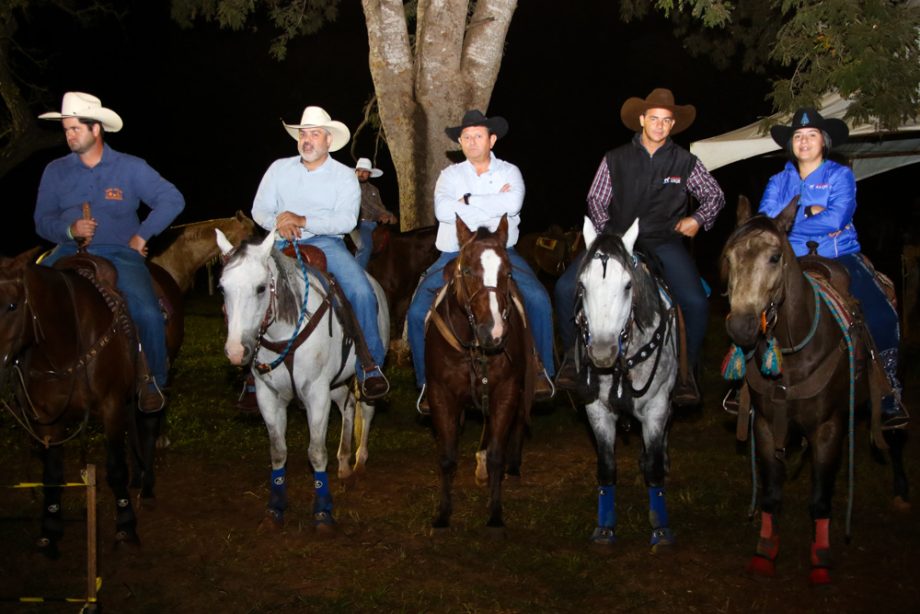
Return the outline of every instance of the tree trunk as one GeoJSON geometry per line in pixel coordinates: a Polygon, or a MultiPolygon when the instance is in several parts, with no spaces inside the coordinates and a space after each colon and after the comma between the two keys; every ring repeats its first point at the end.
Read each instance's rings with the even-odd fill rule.
{"type": "Polygon", "coordinates": [[[451,163],[447,153],[458,150],[458,145],[447,138],[443,129],[458,124],[465,110],[477,108],[485,112],[499,71],[504,43],[517,0],[479,0],[468,21],[469,0],[419,0],[416,23],[415,48],[411,46],[406,16],[402,0],[362,0],[369,37],[369,64],[376,91],[380,116],[397,175],[402,229],[406,230],[434,223],[433,197],[435,184],[441,170],[451,163]]]}

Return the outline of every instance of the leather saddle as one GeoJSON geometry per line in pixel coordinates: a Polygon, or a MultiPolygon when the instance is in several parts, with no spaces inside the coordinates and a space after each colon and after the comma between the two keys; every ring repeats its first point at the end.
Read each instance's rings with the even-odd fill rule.
{"type": "MultiPolygon", "coordinates": [[[[326,257],[322,250],[312,245],[304,244],[296,244],[300,252],[300,256],[307,266],[319,271],[327,272],[327,266],[326,257]]],[[[290,243],[283,248],[282,253],[287,256],[296,259],[295,244],[290,243]]]]}

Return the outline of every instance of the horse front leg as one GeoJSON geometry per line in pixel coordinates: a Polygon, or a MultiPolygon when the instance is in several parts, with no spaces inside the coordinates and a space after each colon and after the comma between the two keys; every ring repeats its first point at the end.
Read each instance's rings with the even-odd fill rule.
{"type": "Polygon", "coordinates": [[[501,389],[496,388],[492,394],[494,400],[491,404],[490,413],[486,420],[489,436],[486,454],[486,464],[488,472],[489,502],[489,518],[486,526],[500,536],[504,533],[503,510],[501,495],[502,482],[504,478],[506,462],[506,449],[519,412],[519,393],[512,388],[517,384],[513,381],[501,389]]]}
{"type": "Polygon", "coordinates": [[[131,461],[129,487],[134,488],[139,488],[138,501],[141,507],[147,509],[154,509],[156,505],[155,492],[155,473],[154,468],[156,447],[165,413],[165,409],[155,413],[140,412],[131,402],[125,410],[134,412],[135,422],[135,428],[129,429],[129,457],[131,461]]]}
{"type": "MultiPolygon", "coordinates": [[[[137,524],[137,518],[131,502],[129,487],[130,476],[126,456],[126,447],[124,437],[124,429],[120,428],[106,434],[105,448],[106,452],[106,481],[114,496],[116,507],[116,522],[115,543],[116,547],[124,544],[136,546],[140,545],[140,540],[136,530],[137,524]]],[[[119,412],[123,409],[119,407],[113,410],[119,412]]]]}
{"type": "Polygon", "coordinates": [[[63,450],[61,445],[41,449],[41,458],[43,465],[43,509],[40,536],[36,544],[38,551],[54,561],[60,557],[60,553],[58,545],[63,533],[62,509],[61,507],[62,489],[59,485],[64,484],[63,459],[63,450]]]}
{"type": "Polygon", "coordinates": [[[831,580],[830,573],[831,562],[829,536],[830,513],[835,481],[841,458],[845,430],[842,420],[831,420],[820,425],[809,439],[812,459],[812,491],[809,511],[814,523],[814,531],[810,554],[811,566],[809,581],[813,586],[830,584],[831,580]]]}
{"type": "Polygon", "coordinates": [[[284,527],[284,514],[288,503],[286,481],[286,470],[287,448],[286,443],[287,407],[289,400],[277,397],[261,378],[256,378],[256,393],[259,409],[266,427],[269,438],[271,467],[269,487],[269,498],[265,515],[260,525],[260,529],[279,530],[284,527]]]}
{"type": "Polygon", "coordinates": [[[598,491],[597,524],[590,538],[593,543],[604,545],[611,545],[615,544],[616,514],[615,497],[617,477],[617,469],[615,456],[616,430],[618,417],[608,403],[599,399],[586,406],[586,414],[595,437],[597,454],[597,473],[598,491]]]}
{"type": "Polygon", "coordinates": [[[317,531],[328,532],[334,530],[333,503],[327,472],[328,455],[326,447],[326,441],[331,403],[330,391],[327,384],[321,381],[312,382],[303,400],[306,408],[309,427],[309,438],[308,457],[313,469],[314,492],[313,513],[313,524],[317,531]]]}
{"type": "Polygon", "coordinates": [[[667,398],[663,398],[647,405],[642,420],[643,447],[640,457],[640,467],[643,473],[648,492],[649,504],[649,519],[652,530],[650,544],[653,554],[675,545],[675,538],[669,524],[669,518],[666,504],[664,483],[668,472],[667,432],[669,420],[669,402],[667,398]]]}
{"type": "Polygon", "coordinates": [[[365,471],[366,463],[369,456],[369,447],[368,447],[370,428],[375,414],[375,405],[362,400],[357,402],[355,410],[355,417],[354,436],[358,443],[355,453],[355,464],[354,471],[360,475],[365,471]]]}
{"type": "Polygon", "coordinates": [[[748,571],[757,575],[771,577],[775,576],[775,561],[778,555],[779,543],[778,521],[782,508],[782,492],[785,479],[785,461],[776,455],[771,423],[757,412],[754,424],[754,434],[761,485],[760,501],[761,513],[761,524],[759,537],[755,552],[747,567],[748,571]]]}
{"type": "Polygon", "coordinates": [[[429,400],[431,408],[431,418],[437,444],[440,479],[440,495],[437,513],[431,524],[434,533],[449,529],[452,507],[451,488],[457,469],[458,443],[462,408],[457,399],[451,396],[442,388],[431,382],[429,386],[429,400]]]}
{"type": "Polygon", "coordinates": [[[355,398],[348,386],[341,386],[331,391],[331,398],[341,413],[342,421],[339,446],[337,451],[338,477],[347,486],[351,486],[353,474],[350,462],[351,458],[355,420],[355,398]]]}
{"type": "Polygon", "coordinates": [[[513,422],[506,449],[506,460],[505,477],[513,479],[516,482],[520,481],[524,437],[526,426],[525,409],[523,403],[523,398],[518,403],[517,413],[513,422]]]}

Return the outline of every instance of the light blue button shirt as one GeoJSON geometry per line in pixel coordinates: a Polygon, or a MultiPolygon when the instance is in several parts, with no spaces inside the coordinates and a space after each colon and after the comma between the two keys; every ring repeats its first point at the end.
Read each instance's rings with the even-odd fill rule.
{"type": "Polygon", "coordinates": [[[266,230],[274,230],[277,216],[285,210],[306,217],[306,224],[302,229],[302,239],[325,235],[341,236],[356,228],[360,207],[361,192],[358,181],[353,170],[330,157],[318,168],[311,171],[303,165],[299,156],[276,160],[268,169],[263,177],[254,200],[252,214],[253,220],[266,230]]]}
{"type": "Polygon", "coordinates": [[[490,154],[490,163],[487,171],[478,176],[472,163],[466,161],[449,166],[441,172],[435,188],[435,215],[439,223],[436,246],[442,252],[459,252],[455,221],[457,214],[471,230],[484,226],[495,232],[503,214],[508,216],[508,236],[507,247],[513,247],[518,240],[520,215],[526,189],[519,168],[490,154]],[[462,200],[463,194],[470,194],[468,206],[462,200]],[[499,192],[504,184],[511,186],[508,192],[499,192]]]}

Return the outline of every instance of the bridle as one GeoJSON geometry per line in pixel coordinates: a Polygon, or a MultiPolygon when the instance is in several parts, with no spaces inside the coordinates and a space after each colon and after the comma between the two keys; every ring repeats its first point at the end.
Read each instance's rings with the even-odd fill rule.
{"type": "Polygon", "coordinates": [[[468,280],[476,279],[471,267],[464,261],[464,250],[473,241],[471,240],[462,246],[456,261],[452,282],[458,290],[456,296],[464,311],[471,330],[471,341],[466,342],[454,331],[451,318],[446,318],[454,335],[463,347],[467,349],[475,348],[483,351],[476,330],[478,322],[472,308],[473,301],[480,293],[485,292],[496,297],[496,301],[503,306],[500,316],[505,324],[501,347],[508,335],[508,324],[512,304],[511,291],[511,275],[510,266],[500,273],[495,285],[487,285],[484,281],[480,287],[471,292],[468,280]],[[502,279],[506,282],[503,294],[500,288],[502,279]]]}

